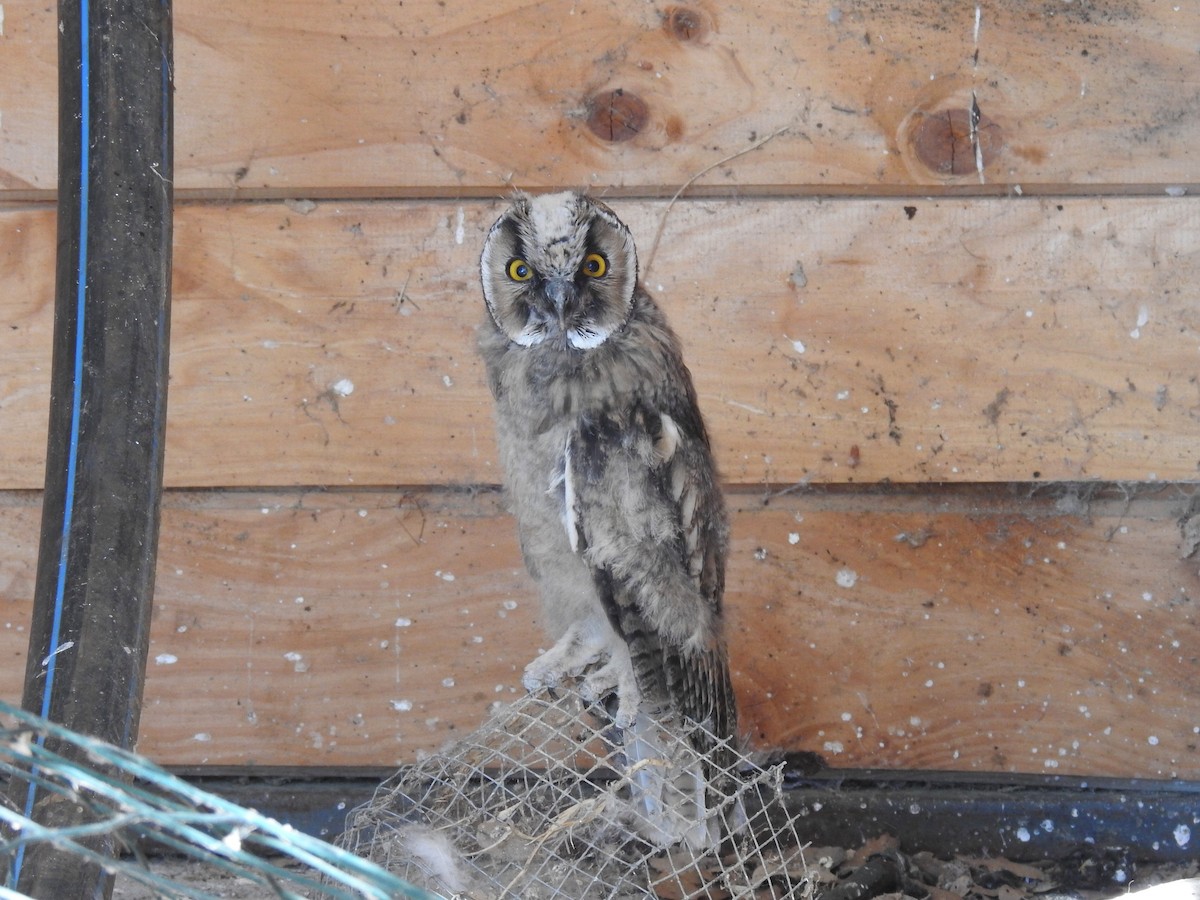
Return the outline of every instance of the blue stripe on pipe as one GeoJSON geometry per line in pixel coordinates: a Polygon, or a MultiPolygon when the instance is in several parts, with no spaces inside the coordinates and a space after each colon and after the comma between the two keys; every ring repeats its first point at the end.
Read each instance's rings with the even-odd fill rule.
{"type": "Polygon", "coordinates": [[[82,100],[81,105],[80,206],[79,244],[77,270],[76,326],[71,418],[64,512],[53,619],[41,715],[49,718],[61,629],[68,564],[69,539],[72,523],[81,415],[87,276],[87,241],[89,212],[88,182],[90,131],[89,101],[90,81],[89,77],[88,2],[81,2],[81,27],[82,35],[81,72],[82,100]]]}
{"type": "MultiPolygon", "coordinates": [[[[81,0],[80,9],[81,71],[79,200],[80,218],[78,240],[76,315],[72,403],[67,475],[60,552],[52,623],[41,709],[42,718],[49,718],[62,622],[67,573],[69,544],[77,467],[82,398],[84,335],[87,278],[88,188],[88,175],[90,160],[90,57],[88,0],[81,0]]],[[[18,883],[24,859],[26,845],[22,844],[18,849],[12,869],[12,885],[18,883]]],[[[37,788],[31,780],[28,787],[24,815],[31,819],[37,788]]],[[[44,744],[44,734],[37,737],[39,746],[44,744]]]]}

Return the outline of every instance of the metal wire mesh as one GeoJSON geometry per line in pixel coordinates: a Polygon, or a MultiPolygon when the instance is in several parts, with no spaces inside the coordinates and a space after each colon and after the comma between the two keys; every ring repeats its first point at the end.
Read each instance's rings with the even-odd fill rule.
{"type": "MultiPolygon", "coordinates": [[[[42,843],[91,860],[109,871],[151,888],[159,898],[204,898],[216,896],[155,870],[155,859],[142,850],[150,844],[197,861],[198,865],[245,878],[262,887],[261,897],[298,898],[408,898],[435,900],[435,896],[366,860],[184,782],[140,756],[74,732],[0,701],[0,772],[88,809],[87,823],[64,827],[41,825],[11,803],[0,803],[0,822],[4,824],[0,856],[8,869],[23,850],[42,843]],[[116,858],[94,850],[94,838],[105,835],[126,852],[116,858]],[[68,757],[87,760],[83,765],[68,757]]],[[[24,896],[0,886],[0,897],[24,896]]]]}
{"type": "Polygon", "coordinates": [[[698,898],[756,900],[811,897],[812,891],[795,819],[782,802],[782,768],[763,769],[719,742],[711,758],[733,759],[732,769],[711,772],[701,810],[680,803],[670,814],[698,817],[715,840],[707,847],[683,841],[668,845],[655,840],[659,823],[646,821],[663,810],[647,810],[637,768],[648,766],[669,785],[704,764],[688,739],[676,735],[657,757],[627,767],[618,731],[572,690],[563,690],[556,696],[530,695],[497,710],[476,732],[384,782],[370,801],[350,813],[340,845],[414,882],[453,897],[539,900],[554,898],[698,898]]]}

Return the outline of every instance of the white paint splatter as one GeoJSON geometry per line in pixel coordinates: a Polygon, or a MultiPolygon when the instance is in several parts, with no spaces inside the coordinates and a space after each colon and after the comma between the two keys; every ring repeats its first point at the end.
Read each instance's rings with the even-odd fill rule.
{"type": "Polygon", "coordinates": [[[1165,193],[1171,197],[1184,197],[1187,193],[1187,188],[1183,186],[1172,185],[1165,188],[1165,193]]]}
{"type": "Polygon", "coordinates": [[[835,579],[838,586],[844,588],[852,588],[856,583],[859,575],[852,569],[846,568],[839,570],[836,574],[835,579]]]}
{"type": "Polygon", "coordinates": [[[401,628],[410,627],[413,623],[412,619],[405,617],[400,617],[395,620],[394,627],[401,628]]]}
{"type": "Polygon", "coordinates": [[[204,732],[194,734],[192,740],[199,742],[210,742],[212,738],[211,734],[204,732]]]}
{"type": "Polygon", "coordinates": [[[1141,337],[1141,329],[1147,325],[1150,319],[1149,309],[1144,305],[1139,307],[1138,315],[1134,329],[1130,331],[1130,337],[1136,340],[1141,337]]]}
{"type": "Polygon", "coordinates": [[[457,220],[455,232],[455,238],[456,244],[461,245],[464,243],[465,235],[465,210],[460,207],[457,213],[457,220]]]}
{"type": "Polygon", "coordinates": [[[442,376],[442,381],[445,387],[449,388],[453,386],[454,382],[452,378],[448,374],[442,376]]]}
{"type": "Polygon", "coordinates": [[[159,665],[172,665],[178,662],[178,657],[169,653],[160,653],[155,658],[155,663],[159,665]]]}
{"type": "Polygon", "coordinates": [[[1031,838],[1031,834],[1027,828],[1021,825],[1016,832],[1016,836],[1018,840],[1024,843],[1029,842],[1031,838]]]}
{"type": "Polygon", "coordinates": [[[766,410],[747,404],[726,398],[726,403],[731,406],[759,415],[766,415],[766,410]]]}
{"type": "Polygon", "coordinates": [[[354,383],[349,379],[344,378],[331,385],[330,389],[336,394],[343,397],[349,396],[355,389],[354,383]]]}
{"type": "Polygon", "coordinates": [[[443,572],[438,570],[433,574],[437,577],[446,582],[452,582],[455,580],[455,576],[449,572],[443,572]]]}
{"type": "Polygon", "coordinates": [[[1178,846],[1182,848],[1187,846],[1190,841],[1191,835],[1190,827],[1186,824],[1179,824],[1174,828],[1173,835],[1178,846]]]}
{"type": "Polygon", "coordinates": [[[795,532],[790,532],[788,535],[788,543],[791,545],[795,545],[799,543],[800,539],[800,535],[795,532]]]}
{"type": "Polygon", "coordinates": [[[825,752],[833,754],[839,754],[844,752],[844,746],[842,742],[838,741],[827,741],[822,745],[825,752]]]}
{"type": "Polygon", "coordinates": [[[454,687],[456,683],[454,677],[448,677],[443,679],[441,683],[443,687],[450,688],[454,687]]]}
{"type": "Polygon", "coordinates": [[[47,666],[53,657],[65,651],[69,650],[75,646],[75,641],[67,641],[62,644],[43,659],[41,665],[43,667],[47,666]]]}

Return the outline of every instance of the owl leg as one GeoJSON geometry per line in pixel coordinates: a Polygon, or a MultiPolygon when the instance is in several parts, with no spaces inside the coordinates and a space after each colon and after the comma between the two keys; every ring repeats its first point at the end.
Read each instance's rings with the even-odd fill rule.
{"type": "Polygon", "coordinates": [[[569,627],[552,647],[532,661],[525,669],[522,682],[526,690],[532,693],[540,689],[554,687],[567,675],[578,673],[604,656],[608,648],[608,641],[583,624],[576,624],[569,627]]]}
{"type": "Polygon", "coordinates": [[[637,827],[648,840],[662,848],[682,843],[695,854],[703,854],[717,845],[720,835],[720,822],[707,801],[708,786],[702,759],[688,742],[679,738],[676,728],[664,728],[663,718],[640,714],[625,734],[624,748],[631,791],[630,799],[637,814],[637,827]]]}
{"type": "Polygon", "coordinates": [[[615,723],[620,729],[628,729],[637,717],[641,703],[641,695],[627,646],[621,641],[610,647],[610,655],[607,662],[584,678],[580,691],[584,699],[591,701],[599,700],[611,692],[615,692],[618,702],[615,723]]]}

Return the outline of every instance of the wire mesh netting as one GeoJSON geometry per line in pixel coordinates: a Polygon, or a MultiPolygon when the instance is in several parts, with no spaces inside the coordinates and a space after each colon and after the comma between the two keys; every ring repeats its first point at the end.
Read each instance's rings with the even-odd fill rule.
{"type": "MultiPolygon", "coordinates": [[[[256,895],[265,898],[413,898],[434,900],[434,895],[373,864],[318,839],[186,783],[138,755],[81,735],[0,701],[0,769],[21,792],[30,783],[40,788],[38,812],[0,794],[0,862],[10,874],[28,860],[29,852],[52,848],[90,861],[123,878],[147,886],[157,898],[201,898],[220,896],[195,887],[196,868],[190,869],[186,883],[171,876],[155,851],[164,851],[196,861],[196,866],[231,874],[262,888],[256,895]],[[58,804],[80,810],[61,825],[51,826],[46,807],[58,804]],[[109,851],[97,850],[98,836],[109,851]]],[[[0,886],[0,897],[25,896],[0,886]]]]}
{"type": "Polygon", "coordinates": [[[339,845],[413,882],[445,895],[482,900],[493,898],[704,898],[738,900],[812,897],[795,818],[783,803],[782,767],[763,769],[717,739],[696,742],[684,734],[658,733],[655,756],[628,764],[620,730],[612,728],[604,711],[586,703],[573,690],[561,689],[554,695],[529,695],[499,709],[475,732],[385,781],[371,800],[351,813],[339,845]],[[694,746],[716,746],[702,758],[694,746]],[[705,773],[697,788],[696,773],[705,773]]]}

